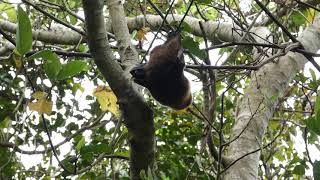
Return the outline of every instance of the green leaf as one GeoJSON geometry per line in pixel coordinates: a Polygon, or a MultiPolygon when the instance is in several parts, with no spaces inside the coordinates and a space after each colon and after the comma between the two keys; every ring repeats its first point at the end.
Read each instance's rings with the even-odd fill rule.
{"type": "Polygon", "coordinates": [[[293,174],[300,175],[301,176],[305,174],[305,166],[303,165],[298,165],[296,166],[295,166],[293,170],[293,174]]]}
{"type": "Polygon", "coordinates": [[[79,152],[81,148],[85,146],[85,139],[83,135],[81,139],[78,143],[77,142],[76,149],[78,152],[79,152]]]}
{"type": "Polygon", "coordinates": [[[6,13],[7,16],[9,21],[14,22],[16,22],[17,18],[17,16],[15,8],[12,4],[5,3],[1,3],[3,4],[0,4],[0,12],[2,12],[6,13]]]}
{"type": "Polygon", "coordinates": [[[313,132],[317,134],[318,135],[320,135],[320,121],[313,117],[309,117],[311,118],[308,118],[306,124],[308,128],[309,129],[313,132]]]}
{"type": "Polygon", "coordinates": [[[22,55],[26,54],[32,47],[32,33],[31,24],[27,14],[19,5],[18,7],[18,15],[17,13],[18,24],[16,34],[16,48],[18,52],[22,55]]]}
{"type": "Polygon", "coordinates": [[[310,68],[309,70],[312,78],[312,81],[317,81],[317,79],[316,74],[314,70],[310,68]]]}
{"type": "Polygon", "coordinates": [[[59,57],[54,53],[48,50],[45,50],[38,52],[27,58],[27,60],[38,59],[43,59],[44,61],[44,69],[48,77],[52,80],[56,79],[58,74],[62,68],[62,66],[60,62],[59,57]]]}
{"type": "Polygon", "coordinates": [[[191,37],[184,37],[182,41],[182,43],[184,47],[185,48],[189,50],[190,52],[191,53],[195,55],[199,58],[203,60],[204,58],[205,60],[206,56],[205,51],[201,50],[200,51],[199,44],[199,43],[194,41],[191,37]]]}
{"type": "Polygon", "coordinates": [[[315,161],[313,165],[313,175],[315,180],[319,180],[320,178],[320,161],[315,161]]]}
{"type": "Polygon", "coordinates": [[[37,59],[41,59],[45,60],[46,59],[50,59],[52,55],[52,54],[56,55],[57,58],[58,56],[56,54],[49,50],[44,50],[40,51],[31,55],[32,56],[27,57],[28,62],[30,60],[37,59]]]}
{"type": "Polygon", "coordinates": [[[296,26],[300,26],[304,24],[305,24],[306,21],[304,16],[301,12],[295,11],[294,11],[291,16],[292,20],[296,26]]]}
{"type": "Polygon", "coordinates": [[[66,127],[68,131],[78,130],[79,128],[79,127],[76,123],[72,122],[73,123],[68,124],[66,127]]]}
{"type": "Polygon", "coordinates": [[[109,151],[109,146],[106,144],[96,144],[94,145],[92,144],[84,146],[83,146],[80,151],[81,151],[81,154],[84,154],[92,152],[93,153],[105,153],[109,151]]]}
{"type": "Polygon", "coordinates": [[[320,96],[318,92],[317,95],[315,105],[315,117],[316,121],[320,124],[320,96]]]}
{"type": "Polygon", "coordinates": [[[306,124],[309,129],[318,135],[320,135],[320,97],[318,92],[315,104],[315,117],[311,117],[307,120],[306,124]]]}
{"type": "Polygon", "coordinates": [[[76,75],[83,71],[87,70],[88,66],[86,62],[82,61],[72,61],[62,66],[62,68],[57,77],[60,80],[62,80],[76,75]]]}

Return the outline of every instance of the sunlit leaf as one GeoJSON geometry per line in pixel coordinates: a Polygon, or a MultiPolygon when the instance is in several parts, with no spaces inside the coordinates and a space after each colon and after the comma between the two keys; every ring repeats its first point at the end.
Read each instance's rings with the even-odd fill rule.
{"type": "Polygon", "coordinates": [[[45,99],[40,99],[35,102],[30,102],[29,101],[28,106],[31,111],[35,111],[39,113],[39,114],[43,114],[45,113],[49,115],[50,115],[52,111],[52,107],[53,103],[52,102],[45,99]]]}
{"type": "Polygon", "coordinates": [[[316,12],[316,10],[311,8],[309,8],[310,9],[307,9],[306,21],[307,20],[306,22],[313,22],[315,18],[316,12]]]}
{"type": "Polygon", "coordinates": [[[146,33],[151,29],[147,28],[143,28],[139,30],[138,30],[136,34],[136,36],[137,40],[142,41],[142,40],[146,40],[146,36],[145,38],[146,33]]]}
{"type": "Polygon", "coordinates": [[[117,117],[121,116],[120,115],[119,106],[117,103],[117,99],[115,95],[112,90],[108,87],[107,87],[100,86],[95,89],[93,94],[97,99],[99,103],[102,110],[104,111],[108,111],[115,115],[117,117]]]}
{"type": "Polygon", "coordinates": [[[44,99],[49,95],[45,92],[39,91],[37,91],[33,93],[32,96],[34,99],[44,99]]]}
{"type": "Polygon", "coordinates": [[[4,12],[7,16],[9,21],[14,22],[16,22],[17,18],[17,16],[15,8],[12,4],[7,3],[3,3],[1,4],[0,5],[0,12],[4,12]]]}

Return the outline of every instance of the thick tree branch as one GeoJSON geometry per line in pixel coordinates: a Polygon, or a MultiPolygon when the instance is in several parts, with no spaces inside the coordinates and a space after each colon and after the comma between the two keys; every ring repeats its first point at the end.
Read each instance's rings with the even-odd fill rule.
{"type": "MultiPolygon", "coordinates": [[[[85,39],[79,34],[73,31],[69,30],[65,28],[57,27],[55,27],[50,30],[33,30],[32,33],[34,38],[32,39],[36,39],[40,41],[55,44],[75,45],[80,42],[84,42],[85,39]]],[[[6,31],[11,33],[15,33],[17,28],[17,25],[8,21],[0,20],[0,28],[6,31]]]]}
{"type": "MultiPolygon", "coordinates": [[[[304,66],[307,60],[304,56],[298,53],[289,52],[284,56],[280,57],[278,63],[271,63],[267,64],[252,74],[252,81],[245,91],[246,92],[244,96],[237,105],[236,120],[233,130],[233,136],[235,136],[241,132],[251,118],[253,112],[254,112],[259,108],[258,113],[253,117],[252,121],[240,137],[230,144],[229,151],[229,158],[235,160],[252,151],[259,148],[266,128],[278,102],[279,98],[281,98],[288,86],[295,76],[304,66]],[[260,109],[258,104],[262,102],[260,109]]],[[[258,179],[258,166],[260,151],[259,151],[240,160],[229,169],[226,173],[225,179],[258,179]]],[[[317,15],[315,22],[302,33],[298,38],[308,52],[316,52],[320,47],[320,17],[317,15]]]]}
{"type": "Polygon", "coordinates": [[[103,12],[103,1],[97,0],[82,0],[83,4],[88,40],[89,48],[97,66],[105,78],[118,99],[119,104],[122,111],[129,134],[130,152],[130,159],[131,179],[140,179],[139,173],[142,169],[147,170],[152,163],[154,158],[154,136],[153,117],[151,109],[147,105],[142,97],[133,86],[133,82],[126,76],[118,63],[117,63],[108,43],[107,35],[103,12]]]}

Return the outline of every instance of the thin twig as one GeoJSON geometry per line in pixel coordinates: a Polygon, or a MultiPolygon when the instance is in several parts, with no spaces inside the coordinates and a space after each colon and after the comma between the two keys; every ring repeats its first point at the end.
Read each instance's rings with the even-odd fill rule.
{"type": "MultiPolygon", "coordinates": [[[[302,49],[304,49],[303,45],[290,33],[286,27],[281,23],[277,19],[259,0],[255,0],[255,1],[264,12],[275,22],[288,37],[295,43],[299,42],[301,46],[302,49]]],[[[315,61],[313,57],[307,54],[302,53],[308,60],[311,64],[312,63],[315,68],[320,72],[320,67],[315,61]]]]}
{"type": "Polygon", "coordinates": [[[232,166],[242,159],[248,156],[249,155],[253,154],[259,151],[268,147],[273,144],[282,133],[284,129],[284,128],[285,127],[283,123],[280,131],[277,135],[276,135],[274,139],[266,145],[261,148],[261,147],[253,151],[247,153],[243,155],[229,164],[225,169],[220,172],[222,175],[225,172],[232,166]]]}
{"type": "Polygon", "coordinates": [[[162,22],[157,31],[154,37],[149,46],[149,47],[145,53],[140,63],[141,65],[143,62],[143,61],[147,60],[145,59],[151,48],[154,42],[157,37],[158,34],[161,30],[163,26],[166,21],[166,19],[168,15],[172,8],[175,1],[176,0],[173,0],[171,4],[170,5],[170,6],[165,15],[162,22]]]}
{"type": "Polygon", "coordinates": [[[36,5],[32,3],[27,0],[22,0],[22,2],[26,3],[28,5],[32,6],[32,7],[40,12],[46,16],[47,16],[56,22],[65,26],[75,31],[76,32],[77,32],[83,36],[87,37],[86,36],[86,33],[83,31],[78,29],[63,21],[59,19],[55,16],[42,9],[36,5]]]}

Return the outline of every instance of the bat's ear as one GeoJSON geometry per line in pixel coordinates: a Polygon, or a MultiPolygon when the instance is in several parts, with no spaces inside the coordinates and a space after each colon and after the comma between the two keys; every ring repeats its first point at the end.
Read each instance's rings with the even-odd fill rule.
{"type": "Polygon", "coordinates": [[[181,30],[182,29],[176,29],[178,30],[170,31],[168,34],[168,38],[166,39],[171,39],[177,36],[180,36],[181,30]]]}

